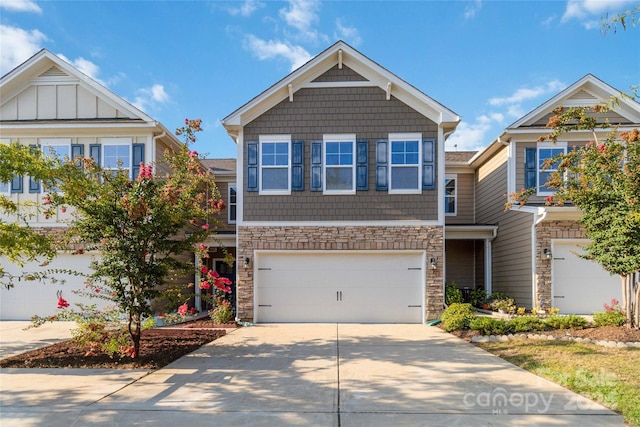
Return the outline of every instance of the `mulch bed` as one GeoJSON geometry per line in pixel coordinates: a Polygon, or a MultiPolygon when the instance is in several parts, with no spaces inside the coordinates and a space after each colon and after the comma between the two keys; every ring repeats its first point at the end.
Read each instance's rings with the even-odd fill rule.
{"type": "Polygon", "coordinates": [[[181,357],[194,351],[204,345],[225,335],[226,329],[213,329],[213,322],[206,321],[190,322],[192,326],[188,328],[186,324],[181,327],[167,327],[150,329],[142,331],[140,355],[136,360],[126,356],[121,358],[112,358],[105,354],[86,356],[87,350],[79,346],[71,340],[58,343],[1,360],[0,368],[83,368],[116,369],[148,369],[153,370],[165,366],[181,357]]]}
{"type": "MultiPolygon", "coordinates": [[[[631,329],[624,327],[603,326],[599,327],[591,327],[583,329],[575,329],[553,330],[538,332],[536,334],[552,335],[562,337],[566,336],[586,338],[597,340],[621,342],[640,342],[640,330],[636,329],[631,329]]],[[[470,342],[473,336],[479,335],[478,331],[470,330],[467,329],[450,332],[453,335],[470,342]]],[[[437,325],[442,328],[442,324],[437,325]]]]}

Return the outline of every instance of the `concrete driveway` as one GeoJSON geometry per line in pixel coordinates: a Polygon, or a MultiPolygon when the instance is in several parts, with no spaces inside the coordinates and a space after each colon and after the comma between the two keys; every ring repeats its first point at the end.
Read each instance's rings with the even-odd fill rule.
{"type": "Polygon", "coordinates": [[[4,369],[0,375],[1,426],[57,425],[140,426],[176,425],[203,426],[221,425],[248,426],[377,426],[400,425],[423,426],[531,426],[535,425],[572,426],[623,426],[622,417],[593,402],[516,367],[436,328],[422,325],[297,324],[293,325],[263,325],[241,328],[160,370],[147,374],[143,371],[45,370],[4,369]]]}

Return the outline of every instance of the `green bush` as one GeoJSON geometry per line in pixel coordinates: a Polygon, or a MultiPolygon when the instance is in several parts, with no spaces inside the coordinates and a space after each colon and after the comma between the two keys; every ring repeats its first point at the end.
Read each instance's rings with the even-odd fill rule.
{"type": "Polygon", "coordinates": [[[483,335],[505,335],[513,332],[513,327],[510,322],[503,319],[499,319],[488,317],[478,317],[472,321],[469,325],[470,329],[479,331],[483,335]]]}
{"type": "Polygon", "coordinates": [[[509,295],[503,292],[497,291],[496,292],[492,292],[487,298],[487,302],[490,303],[497,300],[507,300],[512,299],[509,295]]]}
{"type": "Polygon", "coordinates": [[[553,315],[543,321],[549,327],[555,329],[571,329],[569,328],[582,329],[588,324],[587,320],[580,316],[576,315],[569,315],[563,316],[557,315],[553,315]]]}
{"type": "Polygon", "coordinates": [[[463,296],[461,290],[458,289],[455,283],[445,283],[445,304],[450,305],[456,303],[463,303],[463,296]]]}
{"type": "Polygon", "coordinates": [[[514,333],[518,333],[540,331],[544,330],[546,327],[543,321],[537,317],[531,316],[524,316],[520,317],[517,317],[510,320],[509,323],[514,333]]]}
{"type": "Polygon", "coordinates": [[[444,329],[448,332],[455,330],[463,329],[468,327],[470,322],[475,318],[475,311],[471,305],[467,303],[453,303],[445,310],[441,318],[444,329]]]}
{"type": "Polygon", "coordinates": [[[480,307],[486,302],[487,296],[486,292],[484,289],[480,288],[481,289],[476,289],[471,292],[470,297],[470,301],[472,305],[476,307],[480,307]]]}
{"type": "Polygon", "coordinates": [[[625,314],[620,311],[606,311],[604,312],[597,312],[593,314],[593,322],[595,327],[602,326],[622,326],[626,323],[626,318],[625,314]]]}

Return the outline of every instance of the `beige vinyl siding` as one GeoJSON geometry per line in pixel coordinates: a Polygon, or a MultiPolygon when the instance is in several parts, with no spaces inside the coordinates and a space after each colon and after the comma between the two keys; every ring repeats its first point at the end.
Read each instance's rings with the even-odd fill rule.
{"type": "Polygon", "coordinates": [[[456,183],[457,188],[456,207],[457,212],[455,216],[447,215],[445,218],[445,224],[470,224],[474,223],[474,190],[475,178],[473,173],[458,173],[456,183]]]}
{"type": "Polygon", "coordinates": [[[223,200],[227,208],[215,217],[219,222],[218,232],[227,234],[231,233],[235,233],[236,228],[236,224],[229,224],[228,221],[229,214],[228,210],[229,202],[229,191],[228,191],[230,182],[220,179],[216,179],[215,181],[218,189],[223,200]]]}
{"type": "Polygon", "coordinates": [[[532,240],[531,230],[534,214],[521,211],[511,211],[504,214],[499,223],[499,230],[497,238],[492,243],[493,256],[492,261],[493,281],[492,285],[493,291],[499,291],[506,292],[515,299],[518,306],[533,307],[532,294],[532,240]]]}
{"type": "Polygon", "coordinates": [[[507,148],[503,147],[477,169],[476,180],[477,180],[476,187],[475,201],[476,205],[476,222],[480,224],[496,224],[504,211],[504,206],[506,199],[504,196],[507,190],[507,148]]]}

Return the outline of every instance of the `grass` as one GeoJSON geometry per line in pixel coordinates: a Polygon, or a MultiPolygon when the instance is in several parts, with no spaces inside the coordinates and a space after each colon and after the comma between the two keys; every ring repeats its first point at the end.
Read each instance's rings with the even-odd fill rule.
{"type": "Polygon", "coordinates": [[[602,347],[591,344],[572,342],[533,342],[522,340],[514,340],[502,343],[483,343],[478,345],[482,348],[518,366],[561,385],[575,392],[591,399],[623,415],[626,424],[640,427],[640,349],[636,348],[623,349],[602,347]]]}

